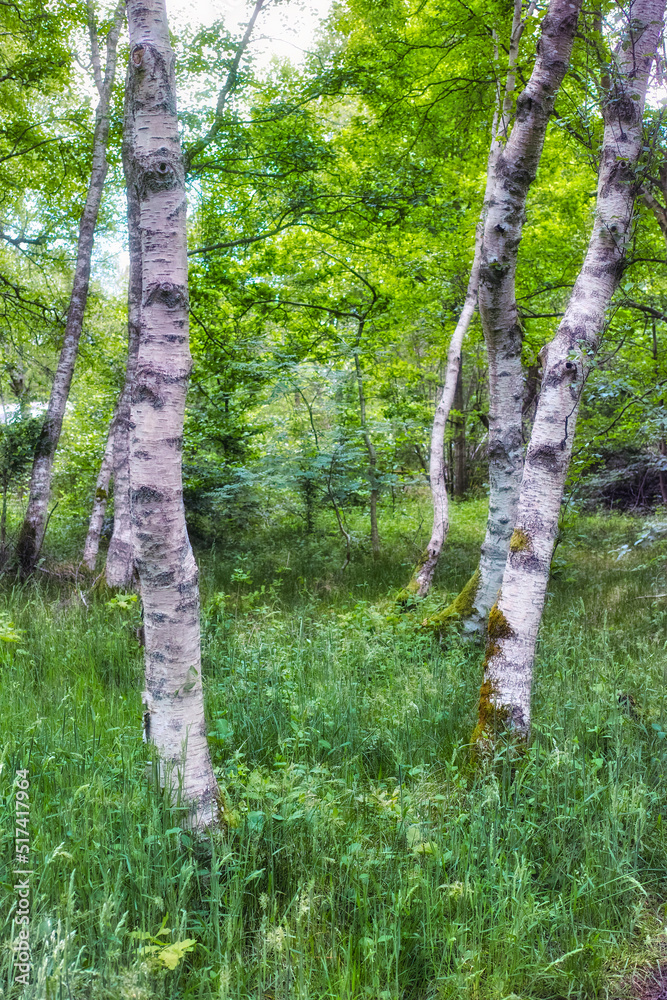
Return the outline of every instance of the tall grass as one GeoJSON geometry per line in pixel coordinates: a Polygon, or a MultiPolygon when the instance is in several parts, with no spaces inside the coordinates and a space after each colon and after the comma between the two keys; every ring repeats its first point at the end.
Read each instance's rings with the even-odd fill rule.
{"type": "MultiPolygon", "coordinates": [[[[151,757],[141,738],[141,652],[133,636],[137,612],[91,596],[87,606],[47,584],[5,588],[3,621],[24,630],[18,643],[0,642],[1,822],[0,998],[350,998],[460,998],[472,1000],[622,996],[635,965],[660,951],[667,900],[665,638],[661,604],[643,595],[664,592],[664,542],[618,555],[614,550],[638,537],[640,522],[624,517],[579,518],[560,548],[539,647],[532,745],[521,759],[500,748],[495,760],[474,765],[468,752],[480,679],[480,650],[452,640],[444,649],[419,630],[419,614],[398,614],[388,598],[405,580],[412,556],[397,515],[383,562],[357,560],[342,579],[325,543],[257,535],[241,553],[202,553],[204,670],[212,752],[227,802],[229,827],[202,845],[178,834],[179,814],[164,802],[150,779],[151,757]],[[33,977],[28,989],[12,983],[13,774],[26,766],[31,775],[33,977]],[[175,943],[178,961],[168,969],[165,949],[175,943]]],[[[435,601],[455,592],[473,568],[484,516],[481,504],[458,505],[435,601]]]]}

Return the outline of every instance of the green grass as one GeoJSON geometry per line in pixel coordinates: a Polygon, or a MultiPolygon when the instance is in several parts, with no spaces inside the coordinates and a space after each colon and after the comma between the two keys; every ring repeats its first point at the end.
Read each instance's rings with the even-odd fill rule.
{"type": "Polygon", "coordinates": [[[455,504],[453,526],[434,598],[415,614],[398,614],[389,598],[407,579],[416,550],[414,505],[382,513],[386,554],[377,564],[359,553],[343,578],[337,538],[305,539],[271,527],[253,533],[243,550],[201,553],[205,683],[214,762],[226,791],[233,826],[200,845],[178,835],[178,811],[170,809],[150,781],[151,761],[141,737],[141,653],[133,636],[136,613],[44,583],[4,589],[0,609],[23,632],[19,642],[0,641],[0,859],[0,997],[55,998],[379,998],[488,1000],[624,996],[636,965],[659,953],[667,917],[667,735],[664,602],[641,599],[664,590],[665,541],[614,553],[640,536],[642,521],[616,516],[579,518],[569,527],[558,553],[541,637],[535,683],[533,740],[525,757],[472,766],[468,749],[480,679],[480,650],[454,640],[444,649],[416,627],[424,612],[454,595],[473,569],[485,520],[482,503],[455,504]],[[25,766],[31,773],[33,983],[11,987],[13,774],[25,766]],[[196,941],[171,972],[160,959],[161,943],[196,941]]]}

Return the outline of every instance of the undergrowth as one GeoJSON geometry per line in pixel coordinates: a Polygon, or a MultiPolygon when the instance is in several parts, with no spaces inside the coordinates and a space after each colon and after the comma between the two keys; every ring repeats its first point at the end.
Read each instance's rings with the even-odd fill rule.
{"type": "MultiPolygon", "coordinates": [[[[204,675],[213,760],[227,799],[231,826],[201,845],[179,834],[179,811],[168,808],[151,780],[151,757],[141,737],[142,655],[135,638],[137,603],[57,589],[50,583],[5,586],[1,596],[0,663],[1,825],[0,998],[82,998],[297,998],[487,1000],[623,996],[636,964],[661,952],[667,917],[667,843],[663,820],[667,791],[666,635],[663,612],[665,542],[633,545],[647,527],[636,518],[579,517],[559,547],[538,651],[531,748],[519,762],[504,755],[476,766],[468,753],[480,682],[481,651],[450,635],[444,647],[418,627],[425,606],[400,614],[391,598],[409,576],[412,551],[398,529],[379,564],[360,557],[340,576],[324,541],[255,536],[243,550],[202,553],[204,675]],[[29,768],[34,875],[31,879],[32,983],[12,985],[14,774],[29,768]]],[[[454,596],[471,573],[484,521],[482,504],[454,506],[454,524],[431,608],[454,596]]]]}

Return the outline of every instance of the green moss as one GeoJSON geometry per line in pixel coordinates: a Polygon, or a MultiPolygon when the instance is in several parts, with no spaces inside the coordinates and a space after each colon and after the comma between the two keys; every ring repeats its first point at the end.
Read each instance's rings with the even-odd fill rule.
{"type": "Polygon", "coordinates": [[[471,737],[471,743],[475,745],[482,741],[493,740],[505,723],[507,718],[507,712],[497,708],[492,702],[493,688],[490,680],[486,677],[481,685],[478,706],[478,721],[471,737]]]}
{"type": "Polygon", "coordinates": [[[502,611],[496,602],[489,613],[488,626],[488,635],[484,663],[484,680],[481,686],[478,707],[478,721],[471,737],[471,743],[476,744],[483,742],[493,742],[498,735],[507,729],[507,724],[510,714],[510,709],[503,706],[499,707],[493,703],[492,697],[494,692],[491,681],[487,676],[488,665],[493,657],[500,653],[501,649],[499,640],[513,636],[514,632],[502,611]]]}
{"type": "Polygon", "coordinates": [[[475,609],[474,604],[479,587],[480,579],[479,569],[478,568],[452,603],[423,622],[422,626],[440,635],[445,634],[449,628],[460,621],[471,617],[475,609]]]}
{"type": "Polygon", "coordinates": [[[532,545],[530,536],[521,528],[516,528],[513,533],[510,542],[510,552],[518,552],[530,550],[532,545]]]}
{"type": "Polygon", "coordinates": [[[417,575],[426,562],[429,556],[428,550],[425,549],[417,561],[410,580],[406,586],[400,590],[395,599],[395,603],[403,610],[415,604],[415,598],[417,597],[420,585],[417,579],[417,575]]]}
{"type": "MultiPolygon", "coordinates": [[[[489,641],[488,645],[495,645],[497,639],[513,637],[514,633],[508,621],[496,602],[489,613],[488,626],[488,635],[489,641]]],[[[487,645],[487,651],[486,662],[490,657],[489,650],[487,645]]]]}

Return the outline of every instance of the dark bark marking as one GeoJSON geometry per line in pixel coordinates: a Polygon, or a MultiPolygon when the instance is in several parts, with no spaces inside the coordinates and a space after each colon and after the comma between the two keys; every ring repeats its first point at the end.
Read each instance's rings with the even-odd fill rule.
{"type": "MultiPolygon", "coordinates": [[[[170,282],[163,282],[148,287],[143,303],[144,306],[151,306],[159,303],[169,310],[182,309],[188,309],[188,296],[186,288],[181,285],[174,284],[170,282]]],[[[183,342],[184,338],[181,338],[179,342],[183,342]]]]}
{"type": "Polygon", "coordinates": [[[558,453],[555,447],[549,444],[544,444],[537,447],[533,450],[529,450],[527,457],[528,464],[540,465],[552,472],[556,472],[559,467],[558,453]]]}
{"type": "Polygon", "coordinates": [[[141,487],[132,491],[132,503],[145,503],[160,502],[165,499],[165,494],[153,488],[146,486],[141,487]]]}

